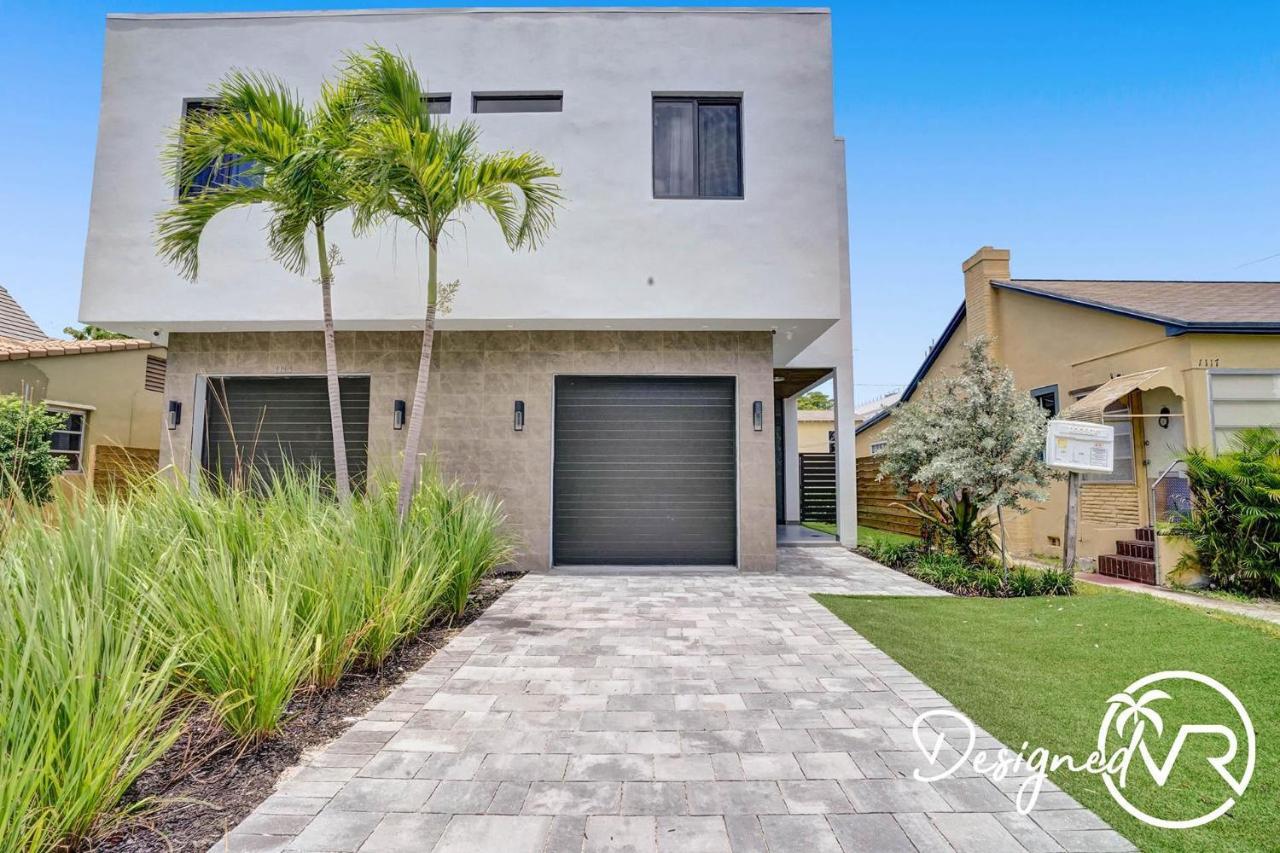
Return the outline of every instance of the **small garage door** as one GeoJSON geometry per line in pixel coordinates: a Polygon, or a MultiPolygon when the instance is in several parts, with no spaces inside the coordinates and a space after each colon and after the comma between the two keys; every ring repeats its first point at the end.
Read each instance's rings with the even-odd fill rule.
{"type": "Polygon", "coordinates": [[[554,460],[553,559],[557,565],[733,565],[736,561],[736,508],[735,391],[733,378],[560,377],[556,380],[554,460]]]}
{"type": "MultiPolygon", "coordinates": [[[[238,471],[252,470],[266,476],[288,464],[319,470],[324,476],[334,476],[333,447],[326,381],[322,377],[213,378],[208,381],[205,413],[206,429],[202,465],[225,482],[234,482],[238,471]]],[[[339,381],[349,468],[354,483],[362,483],[367,466],[369,395],[370,386],[368,377],[343,377],[339,381]]]]}

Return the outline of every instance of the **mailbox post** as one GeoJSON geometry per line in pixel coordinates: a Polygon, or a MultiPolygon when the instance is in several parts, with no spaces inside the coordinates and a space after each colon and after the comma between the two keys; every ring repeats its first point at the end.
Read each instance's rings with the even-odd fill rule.
{"type": "Polygon", "coordinates": [[[1110,473],[1114,466],[1114,428],[1104,424],[1076,421],[1050,420],[1046,433],[1045,461],[1051,466],[1068,471],[1068,486],[1067,507],[1063,543],[1063,567],[1073,572],[1076,563],[1081,473],[1110,473]]]}

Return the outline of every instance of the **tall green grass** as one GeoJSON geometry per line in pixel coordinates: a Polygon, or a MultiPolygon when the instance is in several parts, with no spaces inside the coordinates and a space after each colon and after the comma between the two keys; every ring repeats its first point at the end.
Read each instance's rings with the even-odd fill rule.
{"type": "Polygon", "coordinates": [[[394,489],[379,490],[342,508],[318,477],[286,473],[247,492],[198,490],[160,478],[139,486],[130,497],[65,496],[44,507],[19,505],[0,518],[0,850],[42,850],[76,846],[105,832],[125,815],[119,805],[131,783],[176,740],[188,709],[206,707],[231,738],[252,743],[278,732],[297,696],[333,688],[348,671],[376,668],[405,640],[431,621],[460,614],[479,579],[510,556],[500,503],[428,476],[404,525],[396,519],[394,489]]]}

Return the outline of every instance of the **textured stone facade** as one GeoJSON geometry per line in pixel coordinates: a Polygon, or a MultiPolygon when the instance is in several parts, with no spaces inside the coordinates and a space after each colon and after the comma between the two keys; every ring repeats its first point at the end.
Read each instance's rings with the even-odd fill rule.
{"type": "MultiPolygon", "coordinates": [[[[772,571],[776,566],[772,405],[772,340],[769,332],[549,331],[447,331],[436,336],[422,452],[433,454],[443,472],[503,499],[512,532],[520,539],[518,565],[531,571],[549,568],[551,531],[552,400],[555,375],[731,375],[737,377],[739,532],[739,568],[746,571],[772,571]],[[526,427],[521,433],[512,429],[514,400],[526,401],[526,427]],[[762,432],[752,430],[752,401],[764,401],[765,424],[762,432]]],[[[160,461],[189,472],[198,380],[203,376],[323,374],[323,344],[321,334],[302,331],[171,334],[166,399],[183,402],[183,424],[168,433],[160,461]]],[[[392,429],[393,400],[411,400],[420,344],[419,333],[409,332],[338,332],[339,372],[371,376],[369,458],[371,471],[395,472],[406,432],[392,429]]]]}

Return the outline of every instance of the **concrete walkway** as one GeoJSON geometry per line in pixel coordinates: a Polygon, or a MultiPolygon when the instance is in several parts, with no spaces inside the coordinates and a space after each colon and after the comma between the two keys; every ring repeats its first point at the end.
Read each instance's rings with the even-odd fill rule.
{"type": "MultiPolygon", "coordinates": [[[[1009,794],[1021,780],[994,783],[973,773],[934,784],[915,782],[909,773],[923,762],[909,729],[919,712],[950,705],[809,597],[812,592],[906,595],[942,594],[841,548],[790,548],[781,550],[782,571],[774,575],[586,576],[527,576],[345,735],[311,758],[216,848],[234,851],[501,851],[507,853],[610,851],[851,853],[855,851],[981,851],[1130,850],[1131,845],[1050,783],[1031,817],[1017,815],[1009,794]]],[[[999,747],[984,735],[979,748],[999,747]]]]}
{"type": "Polygon", "coordinates": [[[1222,599],[1091,573],[1078,573],[1076,578],[1098,585],[1144,594],[1193,607],[1198,607],[1256,619],[1280,625],[1280,606],[1261,602],[1245,602],[1222,599]]]}

